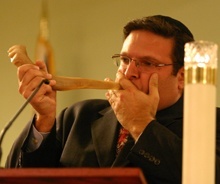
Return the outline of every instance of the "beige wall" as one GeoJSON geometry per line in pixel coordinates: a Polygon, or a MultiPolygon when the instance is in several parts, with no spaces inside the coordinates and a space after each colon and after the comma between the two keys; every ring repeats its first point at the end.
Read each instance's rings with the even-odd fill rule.
{"type": "MultiPolygon", "coordinates": [[[[49,8],[50,30],[50,37],[51,43],[54,49],[57,71],[58,75],[92,78],[101,80],[107,77],[114,78],[116,69],[111,62],[111,55],[120,51],[122,40],[122,27],[127,21],[131,19],[154,14],[161,14],[174,17],[185,23],[191,30],[194,33],[196,41],[201,39],[215,42],[220,45],[220,25],[219,21],[220,13],[219,9],[220,5],[220,0],[169,0],[165,1],[141,0],[52,0],[48,0],[49,8]]],[[[19,107],[23,104],[24,100],[19,94],[16,76],[16,68],[9,61],[7,55],[7,51],[9,47],[15,44],[25,44],[30,57],[33,58],[37,34],[38,33],[41,4],[41,0],[0,0],[0,82],[1,86],[0,105],[0,130],[5,125],[16,112],[19,107]]],[[[89,98],[104,98],[105,91],[93,90],[80,90],[76,91],[58,92],[58,112],[65,107],[76,101],[89,98]]],[[[4,139],[3,144],[3,157],[1,165],[4,165],[6,157],[13,142],[30,118],[33,110],[28,106],[16,121],[4,139]]],[[[217,103],[220,105],[220,96],[218,95],[217,103]]]]}

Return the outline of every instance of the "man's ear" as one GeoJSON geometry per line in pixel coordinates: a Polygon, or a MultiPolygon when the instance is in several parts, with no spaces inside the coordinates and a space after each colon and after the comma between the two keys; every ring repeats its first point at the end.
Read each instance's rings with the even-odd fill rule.
{"type": "Polygon", "coordinates": [[[178,85],[178,89],[181,90],[183,90],[184,86],[184,67],[183,67],[181,68],[180,68],[177,74],[178,85]]]}

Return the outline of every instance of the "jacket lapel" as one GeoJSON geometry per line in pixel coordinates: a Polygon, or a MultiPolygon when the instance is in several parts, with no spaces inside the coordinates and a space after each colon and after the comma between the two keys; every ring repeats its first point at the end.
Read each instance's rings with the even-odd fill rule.
{"type": "Polygon", "coordinates": [[[118,123],[115,115],[113,111],[109,106],[108,108],[107,108],[100,112],[103,116],[97,120],[92,123],[92,136],[94,143],[94,145],[97,156],[98,161],[100,165],[100,167],[110,167],[114,161],[115,159],[116,146],[117,138],[118,132],[118,123]]]}

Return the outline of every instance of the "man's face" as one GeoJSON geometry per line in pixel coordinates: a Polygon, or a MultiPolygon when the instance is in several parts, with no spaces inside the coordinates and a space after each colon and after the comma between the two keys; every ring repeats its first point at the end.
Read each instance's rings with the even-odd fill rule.
{"type": "MultiPolygon", "coordinates": [[[[183,81],[184,77],[183,72],[183,68],[181,68],[176,76],[172,74],[173,69],[173,65],[166,66],[162,67],[152,67],[152,69],[146,72],[141,71],[136,67],[135,62],[131,62],[127,67],[119,67],[119,71],[125,74],[126,78],[130,80],[137,88],[147,94],[149,89],[149,79],[152,73],[157,73],[159,77],[158,86],[159,93],[160,97],[160,101],[158,106],[158,110],[164,109],[164,108],[168,107],[173,104],[179,99],[182,94],[184,83],[183,81]]],[[[133,31],[128,35],[124,42],[121,50],[121,54],[129,57],[133,59],[146,58],[151,58],[150,60],[154,61],[154,63],[159,63],[168,64],[172,63],[171,55],[172,55],[173,44],[173,40],[155,34],[147,31],[141,30],[133,31]]]]}

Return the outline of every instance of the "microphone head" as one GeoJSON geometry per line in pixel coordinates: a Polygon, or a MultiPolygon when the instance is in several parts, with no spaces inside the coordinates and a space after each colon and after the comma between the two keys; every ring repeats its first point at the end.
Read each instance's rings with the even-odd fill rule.
{"type": "Polygon", "coordinates": [[[48,85],[50,82],[48,79],[44,79],[44,83],[48,85]]]}

